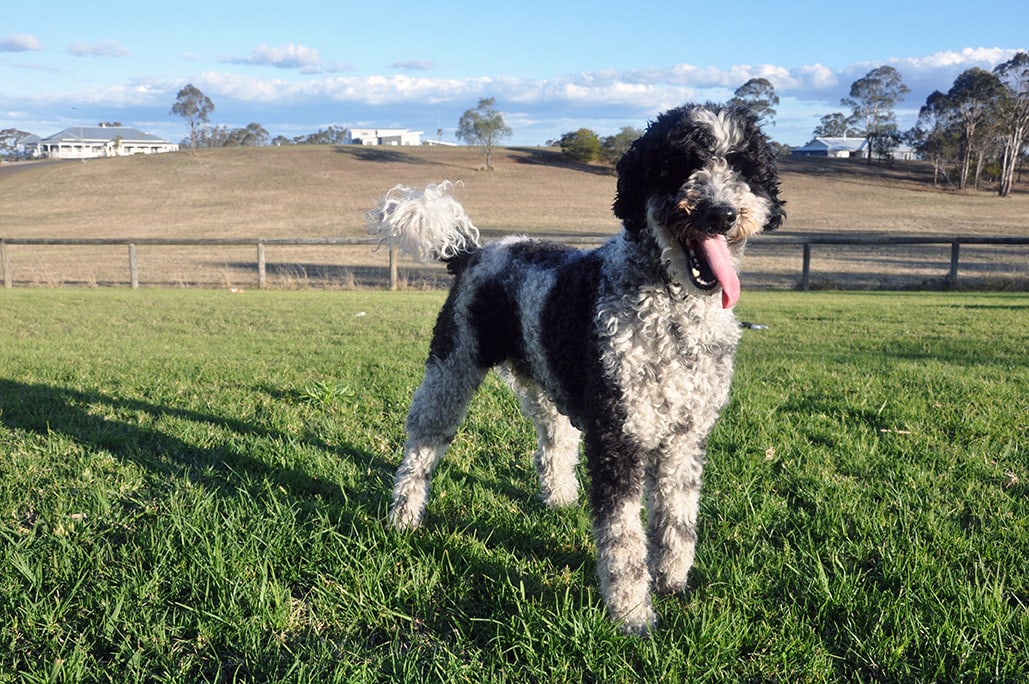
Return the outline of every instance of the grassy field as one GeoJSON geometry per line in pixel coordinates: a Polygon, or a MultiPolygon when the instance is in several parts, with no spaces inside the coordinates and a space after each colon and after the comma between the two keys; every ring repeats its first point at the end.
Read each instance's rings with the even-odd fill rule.
{"type": "Polygon", "coordinates": [[[548,511],[535,499],[531,430],[500,383],[489,379],[438,475],[425,529],[411,536],[392,533],[383,524],[393,469],[398,463],[406,404],[418,381],[440,293],[17,289],[0,293],[0,682],[155,681],[472,681],[855,681],[1025,681],[1029,676],[1029,429],[1027,422],[1029,299],[1025,294],[745,293],[737,314],[769,328],[744,332],[731,403],[710,442],[697,561],[687,594],[660,600],[662,625],[647,641],[623,637],[606,620],[597,590],[587,510],[548,511]]]}
{"type": "MultiPolygon", "coordinates": [[[[616,181],[610,167],[565,164],[556,150],[536,148],[500,148],[492,172],[481,171],[482,155],[474,148],[385,148],[295,146],[202,150],[195,156],[185,153],[35,165],[0,166],[0,237],[188,238],[365,236],[364,215],[385,191],[399,182],[416,186],[445,179],[463,182],[457,194],[476,224],[487,233],[569,233],[610,235],[619,229],[611,210],[616,181]]],[[[1029,186],[1023,183],[1005,200],[985,191],[961,193],[932,188],[930,166],[920,163],[869,166],[861,161],[782,159],[782,187],[789,215],[782,234],[942,235],[1029,236],[1029,186]]],[[[856,254],[840,248],[815,250],[815,281],[820,286],[872,287],[897,285],[897,276],[904,275],[903,287],[939,279],[948,272],[949,250],[943,247],[864,250],[856,254]]],[[[128,282],[125,247],[74,248],[13,246],[9,248],[15,281],[20,285],[98,285],[128,282]]],[[[140,272],[144,284],[253,287],[256,278],[253,248],[200,249],[140,248],[140,272]]],[[[360,279],[360,267],[385,267],[385,255],[364,248],[279,248],[268,250],[270,274],[276,287],[343,286],[360,279]]],[[[789,287],[796,281],[801,265],[800,249],[763,249],[760,238],[754,241],[746,265],[750,286],[789,287]]],[[[987,278],[998,269],[1003,277],[1029,279],[1029,247],[964,248],[965,276],[987,278]]]]}

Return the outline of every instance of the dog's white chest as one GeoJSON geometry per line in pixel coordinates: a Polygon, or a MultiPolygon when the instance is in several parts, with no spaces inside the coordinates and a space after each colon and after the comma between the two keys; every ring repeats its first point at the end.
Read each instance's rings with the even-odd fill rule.
{"type": "Polygon", "coordinates": [[[656,448],[670,436],[695,421],[707,422],[707,415],[715,416],[727,399],[732,373],[732,363],[739,332],[733,313],[696,299],[685,301],[661,295],[643,294],[630,301],[619,299],[600,307],[598,318],[602,345],[602,359],[605,372],[619,389],[622,407],[626,414],[625,433],[634,437],[645,448],[656,448]]]}

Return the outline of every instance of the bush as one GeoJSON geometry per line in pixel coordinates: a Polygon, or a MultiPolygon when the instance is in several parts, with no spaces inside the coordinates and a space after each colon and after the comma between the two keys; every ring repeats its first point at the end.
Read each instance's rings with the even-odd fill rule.
{"type": "Polygon", "coordinates": [[[588,162],[595,160],[600,156],[601,148],[601,141],[595,132],[586,128],[581,128],[577,131],[564,134],[559,143],[562,153],[567,157],[575,161],[588,162]]]}
{"type": "Polygon", "coordinates": [[[614,164],[628,151],[634,141],[642,135],[642,130],[627,126],[622,128],[618,134],[610,136],[604,138],[602,144],[602,156],[604,160],[614,164]]]}

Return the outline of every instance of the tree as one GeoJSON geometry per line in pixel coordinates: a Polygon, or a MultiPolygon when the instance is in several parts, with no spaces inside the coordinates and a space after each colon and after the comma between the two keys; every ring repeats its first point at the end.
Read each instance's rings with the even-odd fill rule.
{"type": "Polygon", "coordinates": [[[938,184],[941,173],[946,177],[946,162],[958,158],[959,141],[953,125],[953,116],[946,94],[939,91],[935,91],[926,98],[926,104],[921,107],[916,125],[906,135],[907,140],[916,148],[923,159],[931,159],[934,165],[933,184],[938,184]]]}
{"type": "Polygon", "coordinates": [[[481,145],[484,156],[487,170],[492,168],[491,159],[494,147],[500,139],[511,136],[512,130],[505,123],[502,114],[495,109],[495,98],[481,98],[475,109],[466,110],[459,121],[456,133],[457,138],[471,144],[481,145]]]}
{"type": "Polygon", "coordinates": [[[13,128],[0,129],[0,157],[18,157],[21,153],[20,146],[23,139],[31,135],[30,133],[13,128]]]}
{"type": "Polygon", "coordinates": [[[198,139],[198,146],[204,147],[262,146],[268,144],[269,134],[264,127],[256,123],[250,123],[246,127],[231,129],[226,126],[219,126],[207,127],[201,133],[198,139]]]}
{"type": "Polygon", "coordinates": [[[209,117],[214,108],[212,101],[197,88],[191,84],[188,84],[178,92],[176,101],[172,107],[171,113],[187,120],[190,130],[190,146],[194,153],[197,146],[201,130],[201,125],[209,123],[209,117]]]}
{"type": "Polygon", "coordinates": [[[773,85],[765,78],[752,78],[734,91],[734,96],[727,102],[729,106],[746,108],[752,111],[761,125],[769,124],[775,126],[776,108],[779,104],[779,99],[775,92],[773,85]]]}
{"type": "Polygon", "coordinates": [[[958,75],[947,95],[947,102],[961,136],[961,167],[959,179],[959,188],[963,190],[967,188],[972,159],[978,157],[976,181],[978,187],[978,172],[981,168],[990,139],[990,123],[994,120],[1000,99],[1004,92],[1004,86],[995,74],[976,67],[967,70],[958,75]]]}
{"type": "Polygon", "coordinates": [[[250,123],[244,128],[236,129],[230,133],[230,140],[226,145],[251,146],[262,146],[268,144],[270,135],[264,127],[257,123],[250,123]]]}
{"type": "Polygon", "coordinates": [[[868,162],[871,163],[872,151],[878,152],[881,156],[891,150],[890,141],[898,139],[894,107],[911,90],[903,83],[901,75],[896,69],[890,66],[882,66],[872,70],[852,84],[850,91],[850,97],[841,99],[841,104],[852,108],[851,120],[860,133],[867,138],[869,147],[868,162]]]}
{"type": "Polygon", "coordinates": [[[836,112],[822,116],[819,125],[814,129],[813,134],[816,137],[850,137],[853,132],[848,119],[843,113],[836,112]]]}
{"type": "Polygon", "coordinates": [[[586,128],[581,128],[576,131],[567,133],[562,136],[559,142],[563,155],[575,161],[584,162],[589,162],[599,158],[602,146],[601,141],[594,131],[586,128]]]}
{"type": "Polygon", "coordinates": [[[1023,152],[1029,132],[1029,52],[1019,52],[1010,60],[996,67],[993,72],[1005,87],[999,107],[999,117],[1006,129],[1003,134],[1003,151],[1000,182],[997,194],[1003,197],[1008,196],[1013,186],[1015,169],[1023,152]]]}
{"type": "Polygon", "coordinates": [[[601,152],[601,157],[606,161],[613,164],[617,162],[629,149],[633,143],[643,134],[642,130],[629,126],[624,126],[616,135],[604,137],[601,143],[602,147],[601,152]]]}
{"type": "Polygon", "coordinates": [[[330,125],[325,129],[319,129],[317,132],[301,136],[294,137],[293,142],[297,144],[341,144],[345,143],[347,139],[348,129],[341,126],[330,125]]]}

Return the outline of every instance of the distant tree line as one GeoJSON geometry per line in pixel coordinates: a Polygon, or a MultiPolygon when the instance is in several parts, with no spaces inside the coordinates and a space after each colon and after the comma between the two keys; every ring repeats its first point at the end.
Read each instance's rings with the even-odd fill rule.
{"type": "MultiPolygon", "coordinates": [[[[613,164],[628,150],[631,144],[644,132],[637,128],[625,126],[615,135],[602,137],[589,128],[583,128],[563,134],[557,141],[548,141],[547,146],[558,146],[566,158],[578,162],[593,162],[597,161],[613,164]]],[[[752,111],[761,125],[774,125],[779,98],[775,93],[773,85],[765,78],[752,78],[735,90],[733,97],[725,104],[735,107],[744,107],[752,111]]]]}
{"type": "Polygon", "coordinates": [[[948,92],[933,91],[920,111],[917,125],[907,133],[907,138],[919,151],[924,159],[931,160],[934,166],[934,181],[941,175],[947,180],[951,169],[957,176],[957,188],[964,189],[971,186],[977,189],[983,176],[987,174],[997,179],[999,196],[1007,196],[1011,192],[1017,168],[1026,156],[1029,139],[1029,53],[1019,52],[1013,58],[989,71],[978,68],[969,69],[959,74],[948,92]]]}
{"type": "Polygon", "coordinates": [[[985,175],[997,180],[998,195],[1007,196],[1011,192],[1020,163],[1025,160],[1029,141],[1029,53],[1019,52],[1013,58],[989,71],[973,67],[958,75],[947,92],[935,91],[927,97],[914,127],[902,132],[897,129],[893,108],[909,90],[894,67],[885,66],[874,69],[853,84],[848,98],[842,98],[841,103],[851,108],[851,115],[836,112],[823,116],[813,135],[831,137],[868,137],[870,150],[869,157],[889,158],[901,141],[910,144],[922,158],[933,163],[935,185],[942,179],[963,190],[969,187],[978,189],[985,175]]]}
{"type": "Polygon", "coordinates": [[[600,161],[613,164],[626,152],[634,141],[641,135],[642,131],[633,127],[626,126],[621,129],[619,133],[609,136],[601,137],[589,128],[581,128],[572,132],[565,133],[556,143],[566,158],[578,162],[589,162],[600,161]]]}

